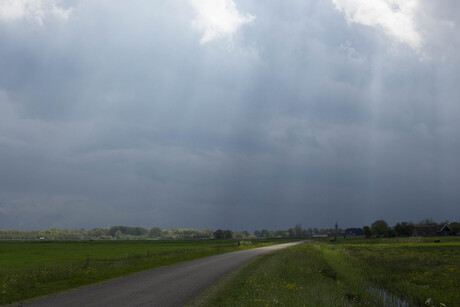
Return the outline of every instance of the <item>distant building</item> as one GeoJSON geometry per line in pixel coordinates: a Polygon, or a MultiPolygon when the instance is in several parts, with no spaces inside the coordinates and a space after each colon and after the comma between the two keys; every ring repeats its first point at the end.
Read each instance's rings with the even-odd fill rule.
{"type": "Polygon", "coordinates": [[[445,225],[422,225],[414,226],[413,229],[412,236],[439,236],[454,235],[454,233],[450,226],[447,224],[443,224],[445,225]]]}
{"type": "Polygon", "coordinates": [[[364,234],[362,228],[347,228],[345,231],[345,235],[348,236],[363,236],[364,234]]]}

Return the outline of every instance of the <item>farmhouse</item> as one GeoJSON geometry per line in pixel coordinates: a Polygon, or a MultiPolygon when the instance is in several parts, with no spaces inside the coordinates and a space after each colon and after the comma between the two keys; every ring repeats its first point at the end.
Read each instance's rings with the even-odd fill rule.
{"type": "Polygon", "coordinates": [[[440,236],[453,235],[454,233],[450,226],[447,224],[443,224],[445,225],[424,225],[414,226],[413,229],[412,236],[440,236]]]}
{"type": "Polygon", "coordinates": [[[345,235],[348,236],[363,236],[364,234],[362,228],[347,228],[345,231],[345,235]]]}

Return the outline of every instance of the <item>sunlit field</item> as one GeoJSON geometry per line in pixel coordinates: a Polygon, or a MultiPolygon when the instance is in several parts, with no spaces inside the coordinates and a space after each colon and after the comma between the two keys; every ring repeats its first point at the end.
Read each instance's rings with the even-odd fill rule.
{"type": "Polygon", "coordinates": [[[441,243],[433,243],[434,238],[377,239],[338,239],[335,243],[328,240],[310,242],[261,257],[224,282],[207,299],[199,303],[208,306],[382,306],[460,306],[460,238],[441,238],[441,243]]]}
{"type": "Polygon", "coordinates": [[[14,302],[104,280],[111,278],[165,265],[231,251],[249,248],[260,247],[276,243],[286,242],[286,240],[275,240],[266,240],[242,241],[240,246],[233,240],[147,241],[14,241],[6,241],[0,242],[0,304],[14,302]]]}

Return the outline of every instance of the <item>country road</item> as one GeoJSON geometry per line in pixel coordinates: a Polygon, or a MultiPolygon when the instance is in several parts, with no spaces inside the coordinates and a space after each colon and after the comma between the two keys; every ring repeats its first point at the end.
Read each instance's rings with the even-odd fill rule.
{"type": "Polygon", "coordinates": [[[182,306],[215,282],[225,274],[249,260],[257,256],[294,245],[303,242],[294,242],[240,251],[232,252],[163,267],[134,274],[129,276],[108,281],[103,283],[61,293],[46,298],[28,302],[23,306],[64,306],[68,307],[111,306],[182,306]]]}

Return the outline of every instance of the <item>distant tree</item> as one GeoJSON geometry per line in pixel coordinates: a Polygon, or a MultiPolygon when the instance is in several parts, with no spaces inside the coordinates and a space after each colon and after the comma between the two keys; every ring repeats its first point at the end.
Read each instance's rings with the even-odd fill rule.
{"type": "Polygon", "coordinates": [[[224,234],[223,230],[219,229],[217,229],[214,233],[214,238],[217,239],[224,239],[224,234]]]}
{"type": "Polygon", "coordinates": [[[371,229],[372,233],[378,237],[380,237],[386,235],[387,231],[388,227],[389,229],[387,222],[383,220],[378,220],[373,223],[372,222],[371,229]]]}
{"type": "Polygon", "coordinates": [[[394,237],[396,236],[396,232],[392,229],[394,228],[388,227],[386,231],[385,232],[384,236],[387,237],[394,237]]]}
{"type": "Polygon", "coordinates": [[[226,230],[222,233],[224,233],[224,239],[231,239],[233,236],[233,232],[230,230],[226,230]]]}
{"type": "Polygon", "coordinates": [[[234,238],[240,240],[246,237],[244,235],[242,232],[238,232],[234,234],[234,238]]]}
{"type": "Polygon", "coordinates": [[[233,232],[230,230],[223,230],[219,229],[214,232],[214,238],[217,239],[229,239],[233,237],[233,232]]]}
{"type": "Polygon", "coordinates": [[[142,227],[129,227],[128,233],[134,236],[145,236],[148,232],[148,230],[142,227]]]}
{"type": "Polygon", "coordinates": [[[249,237],[249,233],[246,231],[243,231],[235,233],[233,237],[237,239],[243,239],[249,237]]]}
{"type": "Polygon", "coordinates": [[[413,225],[412,223],[404,222],[400,222],[402,223],[397,223],[393,228],[394,231],[396,236],[410,236],[412,233],[413,229],[413,225]]]}
{"type": "Polygon", "coordinates": [[[174,235],[171,229],[162,229],[161,232],[161,236],[160,234],[161,239],[175,239],[174,235]]]}
{"type": "Polygon", "coordinates": [[[370,238],[372,236],[372,232],[370,227],[368,226],[364,226],[363,228],[363,232],[366,238],[370,238]]]}
{"type": "Polygon", "coordinates": [[[275,237],[289,238],[287,237],[289,237],[289,233],[287,231],[283,230],[278,230],[273,233],[274,238],[275,237]]]}
{"type": "Polygon", "coordinates": [[[117,232],[119,226],[114,226],[110,227],[108,231],[108,235],[114,237],[116,232],[117,232]]]}
{"type": "Polygon", "coordinates": [[[452,222],[449,224],[455,235],[455,233],[460,233],[460,222],[452,222]]]}
{"type": "Polygon", "coordinates": [[[116,237],[119,230],[120,234],[128,234],[126,226],[111,226],[108,231],[108,235],[113,236],[111,237],[116,237]]]}
{"type": "Polygon", "coordinates": [[[302,228],[301,224],[296,224],[294,228],[295,232],[295,238],[301,238],[302,236],[302,228]]]}
{"type": "Polygon", "coordinates": [[[161,235],[161,229],[158,227],[154,227],[149,230],[148,235],[151,238],[159,238],[161,235]]]}
{"type": "Polygon", "coordinates": [[[269,237],[269,231],[265,229],[262,229],[261,232],[261,237],[269,237]]]}
{"type": "Polygon", "coordinates": [[[261,237],[261,231],[257,230],[256,231],[255,229],[254,234],[256,237],[261,237]]]}
{"type": "Polygon", "coordinates": [[[93,230],[89,231],[89,237],[94,238],[101,238],[107,235],[107,233],[106,229],[100,228],[94,228],[93,230]]]}
{"type": "Polygon", "coordinates": [[[213,233],[212,231],[208,229],[204,229],[202,232],[202,237],[205,238],[211,238],[213,237],[213,233]]]}

